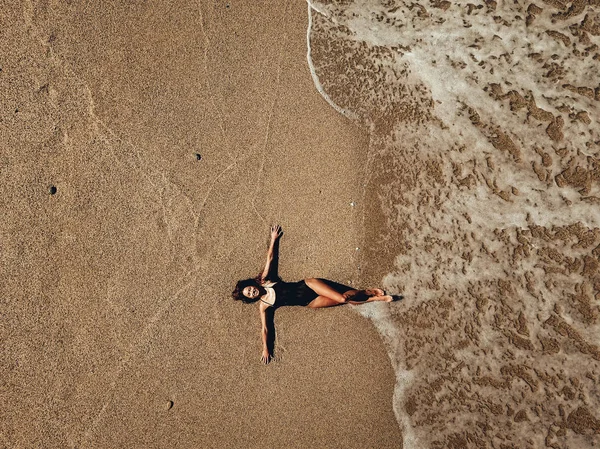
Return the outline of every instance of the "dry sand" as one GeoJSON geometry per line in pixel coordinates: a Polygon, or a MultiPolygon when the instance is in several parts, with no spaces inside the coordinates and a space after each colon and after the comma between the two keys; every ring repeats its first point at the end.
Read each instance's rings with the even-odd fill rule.
{"type": "Polygon", "coordinates": [[[362,193],[367,134],[334,111],[316,91],[306,64],[306,4],[302,2],[177,2],[97,3],[24,1],[3,3],[0,16],[2,51],[0,81],[3,108],[0,116],[1,250],[1,385],[0,446],[18,447],[400,447],[402,439],[391,406],[394,377],[386,352],[372,325],[347,307],[324,310],[280,309],[276,316],[278,361],[266,367],[261,365],[258,310],[232,301],[229,294],[236,280],[257,274],[264,261],[269,223],[283,225],[280,273],[288,281],[316,275],[341,282],[356,281],[356,249],[360,242],[361,204],[350,206],[362,193]]]}

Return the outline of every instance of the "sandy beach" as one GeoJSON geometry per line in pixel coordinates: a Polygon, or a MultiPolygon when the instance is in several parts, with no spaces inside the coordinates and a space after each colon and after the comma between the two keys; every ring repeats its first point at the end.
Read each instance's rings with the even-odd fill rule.
{"type": "Polygon", "coordinates": [[[2,338],[0,446],[9,447],[402,447],[402,437],[391,406],[395,376],[382,341],[371,323],[347,307],[319,310],[284,308],[276,314],[276,361],[267,366],[260,365],[260,325],[257,307],[233,302],[230,295],[236,280],[256,275],[265,262],[269,224],[280,223],[286,232],[281,244],[280,274],[288,281],[317,276],[345,283],[358,282],[357,253],[361,237],[363,183],[368,135],[365,129],[334,111],[317,91],[306,62],[307,3],[185,2],[96,3],[26,1],[2,6],[1,115],[1,256],[2,338]]]}
{"type": "Polygon", "coordinates": [[[445,449],[586,449],[600,446],[600,15],[597,1],[545,2],[356,0],[276,2],[85,2],[29,1],[1,6],[0,114],[0,294],[1,384],[0,447],[286,447],[445,449]],[[275,361],[261,365],[260,317],[256,305],[234,302],[230,294],[237,280],[256,276],[264,266],[271,224],[282,225],[279,274],[288,282],[316,276],[356,287],[381,287],[402,301],[320,309],[284,306],[275,313],[275,361]]]}

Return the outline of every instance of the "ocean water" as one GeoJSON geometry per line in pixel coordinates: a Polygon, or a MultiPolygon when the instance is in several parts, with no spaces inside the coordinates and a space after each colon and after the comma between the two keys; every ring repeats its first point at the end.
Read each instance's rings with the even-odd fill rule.
{"type": "Polygon", "coordinates": [[[392,404],[403,434],[405,448],[476,447],[480,448],[593,447],[600,443],[600,270],[600,6],[593,2],[450,1],[438,0],[416,2],[361,0],[308,3],[307,58],[317,89],[336,111],[362,123],[370,132],[364,199],[364,236],[360,273],[363,283],[380,282],[388,291],[405,296],[402,302],[361,306],[354,310],[370,318],[380,332],[398,378],[392,404]]]}

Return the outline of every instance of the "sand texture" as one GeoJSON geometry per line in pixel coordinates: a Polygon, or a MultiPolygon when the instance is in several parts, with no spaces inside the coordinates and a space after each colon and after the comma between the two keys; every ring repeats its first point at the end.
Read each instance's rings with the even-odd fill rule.
{"type": "Polygon", "coordinates": [[[270,223],[281,223],[285,232],[281,245],[280,275],[288,281],[317,276],[345,283],[358,281],[358,251],[362,237],[362,206],[350,206],[363,195],[368,139],[364,128],[335,111],[316,90],[306,59],[307,10],[304,2],[90,2],[27,1],[1,3],[0,112],[0,339],[2,343],[0,370],[0,447],[161,447],[402,447],[402,438],[392,407],[395,376],[377,329],[348,306],[324,310],[285,307],[276,313],[276,363],[260,365],[260,322],[256,306],[236,303],[229,296],[236,280],[256,275],[264,264],[270,223]]]}
{"type": "Polygon", "coordinates": [[[588,448],[600,445],[600,125],[600,16],[597,2],[486,2],[429,1],[420,3],[376,1],[312,2],[313,62],[322,87],[339,109],[354,117],[370,129],[364,223],[365,241],[360,260],[362,282],[381,281],[392,292],[405,294],[405,301],[369,311],[386,343],[397,377],[394,405],[407,448],[588,448]]]}

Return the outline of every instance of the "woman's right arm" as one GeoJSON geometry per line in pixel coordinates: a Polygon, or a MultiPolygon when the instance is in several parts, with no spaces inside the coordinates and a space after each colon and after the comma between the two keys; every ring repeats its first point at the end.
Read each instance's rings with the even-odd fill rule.
{"type": "Polygon", "coordinates": [[[277,273],[277,267],[272,265],[273,263],[277,264],[277,261],[273,262],[276,258],[275,250],[276,248],[277,240],[283,235],[283,231],[279,225],[273,225],[271,228],[271,234],[270,243],[268,251],[266,263],[263,271],[259,278],[263,281],[269,277],[269,275],[277,273]]]}
{"type": "Polygon", "coordinates": [[[261,302],[259,309],[261,317],[261,327],[262,325],[261,334],[263,346],[263,349],[261,357],[261,362],[267,364],[270,362],[272,355],[269,353],[267,341],[268,334],[268,330],[266,322],[266,310],[269,306],[261,302]]]}

